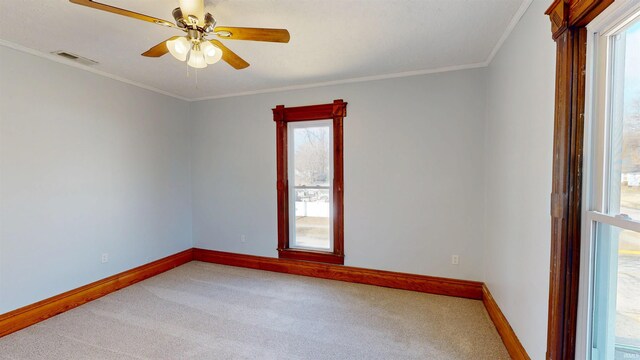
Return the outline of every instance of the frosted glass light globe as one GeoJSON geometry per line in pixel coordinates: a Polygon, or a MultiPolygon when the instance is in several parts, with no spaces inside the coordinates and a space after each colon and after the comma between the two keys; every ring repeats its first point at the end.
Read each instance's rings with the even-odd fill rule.
{"type": "Polygon", "coordinates": [[[200,50],[196,50],[194,47],[189,54],[189,56],[188,65],[194,68],[199,68],[197,69],[206,68],[207,66],[207,62],[206,64],[204,53],[200,50]]]}
{"type": "Polygon", "coordinates": [[[188,40],[184,37],[180,37],[174,40],[170,40],[165,43],[169,51],[172,56],[180,61],[185,61],[190,48],[190,44],[188,40]]]}
{"type": "Polygon", "coordinates": [[[201,49],[204,54],[206,63],[209,64],[214,64],[219,61],[222,57],[222,51],[217,47],[212,44],[208,41],[203,42],[199,45],[201,49]]]}

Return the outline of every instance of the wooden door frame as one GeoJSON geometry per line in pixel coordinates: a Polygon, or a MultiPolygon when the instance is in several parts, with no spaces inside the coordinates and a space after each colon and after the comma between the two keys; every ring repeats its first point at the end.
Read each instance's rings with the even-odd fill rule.
{"type": "Polygon", "coordinates": [[[580,266],[580,258],[583,150],[585,99],[585,82],[587,39],[586,26],[615,0],[555,0],[546,12],[551,21],[553,39],[556,43],[556,74],[552,188],[551,201],[551,248],[547,350],[546,356],[548,360],[575,359],[575,354],[580,266]]]}

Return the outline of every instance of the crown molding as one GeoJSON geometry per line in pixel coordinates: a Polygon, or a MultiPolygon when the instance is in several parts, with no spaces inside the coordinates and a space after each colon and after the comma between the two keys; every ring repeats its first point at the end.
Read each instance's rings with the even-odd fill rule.
{"type": "Polygon", "coordinates": [[[121,82],[160,94],[168,96],[185,101],[191,101],[190,99],[162,90],[134,81],[92,68],[91,66],[84,65],[68,60],[56,55],[44,52],[23,46],[0,38],[0,46],[6,47],[15,50],[49,60],[62,64],[86,71],[121,82]]]}
{"type": "Polygon", "coordinates": [[[439,68],[395,73],[346,79],[324,82],[273,88],[219,95],[191,99],[188,101],[199,101],[212,100],[233,97],[297,90],[361,82],[425,75],[446,72],[488,67],[506,40],[510,35],[533,2],[533,0],[524,0],[512,18],[502,35],[485,61],[481,63],[443,67],[439,68]]]}
{"type": "Polygon", "coordinates": [[[524,0],[523,2],[512,18],[510,22],[502,35],[496,44],[489,56],[485,62],[485,66],[489,66],[493,59],[496,55],[504,43],[508,38],[526,12],[534,0],[524,0]]]}
{"type": "Polygon", "coordinates": [[[198,101],[219,99],[223,98],[243,96],[286,91],[306,89],[320,87],[353,83],[381,80],[397,78],[418,76],[446,72],[480,68],[487,66],[485,62],[469,64],[414,71],[403,72],[346,79],[331,81],[307,84],[289,86],[265,89],[227,94],[192,99],[189,101],[198,101]]]}

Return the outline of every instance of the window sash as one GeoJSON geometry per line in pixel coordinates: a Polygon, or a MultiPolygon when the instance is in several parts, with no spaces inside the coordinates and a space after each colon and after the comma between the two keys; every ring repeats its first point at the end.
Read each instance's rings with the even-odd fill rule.
{"type": "MultiPolygon", "coordinates": [[[[611,244],[598,243],[599,226],[605,225],[631,231],[640,232],[640,219],[633,219],[622,216],[613,211],[619,206],[621,185],[619,169],[612,169],[613,159],[612,146],[614,137],[619,135],[613,123],[621,104],[612,100],[621,91],[619,87],[625,71],[615,71],[620,69],[620,57],[624,55],[623,39],[621,35],[628,25],[640,17],[640,6],[635,6],[618,13],[617,17],[594,23],[593,27],[589,29],[591,36],[588,40],[587,77],[586,96],[587,102],[585,118],[585,149],[581,269],[576,357],[594,360],[604,359],[616,345],[614,336],[604,333],[611,330],[611,320],[597,305],[603,305],[602,288],[612,290],[611,286],[615,286],[615,281],[604,281],[612,277],[611,268],[605,274],[595,274],[597,266],[617,260],[617,246],[614,252],[611,244]]],[[[611,311],[611,304],[607,303],[607,311],[611,311]]],[[[615,301],[612,310],[615,312],[615,301]]]]}
{"type": "Polygon", "coordinates": [[[316,120],[314,121],[309,121],[291,122],[287,124],[289,137],[287,146],[288,148],[288,178],[290,179],[288,200],[289,204],[289,247],[296,249],[334,252],[334,216],[333,212],[334,198],[333,194],[334,186],[334,167],[333,120],[316,120]],[[312,128],[313,127],[326,127],[329,131],[329,186],[297,186],[295,183],[295,138],[294,134],[296,129],[312,128]],[[296,189],[329,189],[329,248],[305,246],[297,243],[296,222],[296,189]]]}

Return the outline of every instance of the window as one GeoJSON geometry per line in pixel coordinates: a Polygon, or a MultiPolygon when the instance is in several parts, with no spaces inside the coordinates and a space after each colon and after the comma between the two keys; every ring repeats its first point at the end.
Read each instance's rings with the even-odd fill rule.
{"type": "Polygon", "coordinates": [[[634,15],[618,17],[596,25],[598,32],[591,29],[590,52],[589,58],[591,71],[590,79],[592,117],[587,124],[586,138],[585,187],[583,234],[583,262],[582,278],[580,312],[582,316],[580,329],[585,329],[578,342],[577,357],[595,360],[608,359],[640,359],[640,13],[636,7],[634,15]]]}
{"type": "Polygon", "coordinates": [[[332,122],[326,120],[288,123],[289,142],[288,147],[289,160],[288,177],[293,180],[289,190],[289,220],[290,224],[289,235],[291,248],[331,251],[333,247],[333,237],[331,233],[331,211],[333,168],[332,160],[333,154],[331,143],[332,131],[332,122]]]}
{"type": "Polygon", "coordinates": [[[343,227],[343,191],[342,126],[347,104],[341,100],[336,100],[330,104],[285,108],[282,104],[273,109],[276,125],[277,151],[278,242],[279,257],[292,259],[340,264],[344,264],[343,227]]]}

